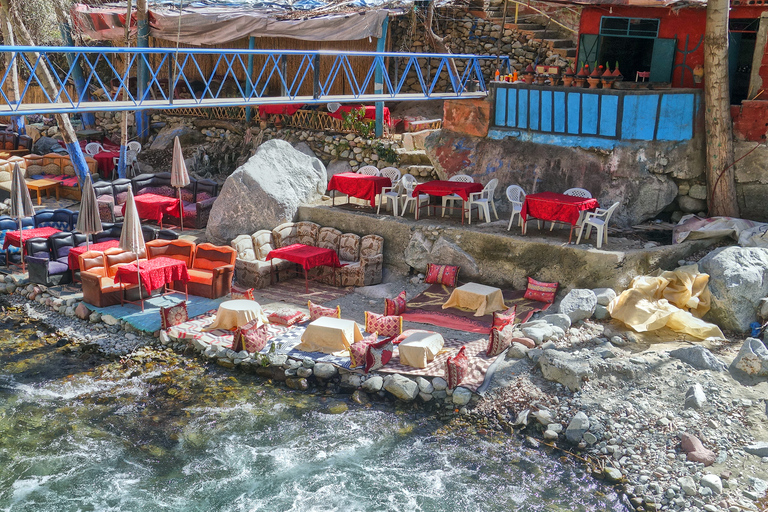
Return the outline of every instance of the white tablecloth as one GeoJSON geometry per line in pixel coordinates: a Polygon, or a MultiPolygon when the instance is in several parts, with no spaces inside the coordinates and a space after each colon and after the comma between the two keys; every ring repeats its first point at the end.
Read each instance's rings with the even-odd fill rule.
{"type": "Polygon", "coordinates": [[[348,351],[351,344],[363,338],[359,328],[354,321],[329,317],[321,317],[309,324],[302,336],[302,343],[296,347],[297,350],[309,352],[319,352],[336,355],[349,355],[348,351]]]}
{"type": "Polygon", "coordinates": [[[207,330],[218,329],[230,329],[243,326],[255,319],[259,319],[257,327],[268,322],[267,316],[262,310],[259,304],[255,301],[243,299],[225,301],[220,304],[215,318],[212,324],[207,327],[207,330]]]}
{"type": "Polygon", "coordinates": [[[443,348],[444,344],[444,339],[440,334],[432,332],[417,332],[410,335],[401,342],[398,346],[400,363],[406,365],[418,368],[425,368],[443,348]]]}

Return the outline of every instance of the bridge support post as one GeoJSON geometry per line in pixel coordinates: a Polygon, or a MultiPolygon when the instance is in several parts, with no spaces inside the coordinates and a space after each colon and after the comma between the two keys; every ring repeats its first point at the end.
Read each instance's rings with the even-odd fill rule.
{"type": "MultiPolygon", "coordinates": [[[[146,0],[137,0],[137,48],[148,48],[149,27],[146,0]]],[[[144,54],[137,54],[138,64],[137,78],[138,90],[138,97],[143,99],[147,93],[147,85],[149,81],[149,76],[144,54]]],[[[149,117],[146,111],[142,110],[136,110],[135,116],[137,132],[137,136],[142,143],[146,142],[149,136],[149,117]]]]}
{"type": "MultiPolygon", "coordinates": [[[[246,96],[250,99],[252,92],[251,81],[252,79],[254,62],[253,58],[253,54],[249,54],[247,58],[247,69],[246,92],[246,96]]],[[[250,106],[247,106],[245,111],[246,117],[246,122],[249,123],[251,122],[252,114],[252,110],[250,106]]],[[[251,50],[255,48],[255,37],[251,36],[249,39],[249,44],[248,48],[251,50]]]]}
{"type": "MultiPolygon", "coordinates": [[[[384,101],[377,101],[375,104],[376,108],[375,131],[376,137],[380,137],[383,135],[384,101]]],[[[386,49],[386,43],[388,28],[388,22],[389,18],[385,17],[382,23],[382,33],[377,42],[377,52],[384,52],[386,49]]],[[[375,79],[374,90],[375,94],[383,94],[383,78],[382,65],[383,67],[385,62],[382,58],[381,66],[377,66],[375,73],[375,79]]]]}

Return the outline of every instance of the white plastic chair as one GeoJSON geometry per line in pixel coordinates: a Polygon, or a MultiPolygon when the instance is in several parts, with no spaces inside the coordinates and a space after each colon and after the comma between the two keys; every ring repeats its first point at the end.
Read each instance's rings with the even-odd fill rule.
{"type": "Polygon", "coordinates": [[[85,153],[89,155],[89,156],[93,156],[97,154],[97,153],[104,152],[104,150],[103,146],[99,143],[95,142],[92,142],[85,145],[85,153]]]}
{"type": "Polygon", "coordinates": [[[392,184],[390,187],[383,187],[378,199],[377,215],[379,214],[382,202],[387,201],[387,202],[391,201],[393,205],[392,209],[394,217],[398,215],[401,185],[400,187],[401,174],[399,169],[392,167],[387,167],[380,170],[381,176],[389,178],[392,184]]]}
{"type": "Polygon", "coordinates": [[[499,218],[495,207],[494,196],[495,190],[498,184],[498,179],[494,178],[486,184],[482,191],[470,194],[469,199],[466,203],[466,208],[468,216],[468,224],[471,224],[472,209],[473,205],[478,207],[478,214],[480,219],[485,219],[486,223],[490,222],[490,211],[492,210],[497,220],[499,218]]]}
{"type": "Polygon", "coordinates": [[[620,203],[616,202],[607,209],[598,208],[595,212],[587,212],[579,231],[576,244],[579,245],[585,225],[587,228],[585,240],[589,238],[592,227],[595,227],[597,234],[597,249],[601,248],[603,241],[607,244],[607,227],[611,217],[614,212],[618,207],[620,203]]]}
{"type": "MultiPolygon", "coordinates": [[[[131,178],[140,174],[140,169],[137,157],[137,152],[131,149],[130,146],[126,149],[126,178],[131,178]]],[[[119,162],[119,157],[113,157],[113,161],[114,167],[111,176],[112,180],[116,179],[119,162]]]]}
{"type": "MultiPolygon", "coordinates": [[[[444,217],[446,208],[449,201],[452,208],[455,201],[464,201],[461,197],[456,194],[450,194],[442,197],[442,217],[444,217]]],[[[457,174],[448,179],[448,181],[469,183],[473,183],[474,179],[470,176],[462,174],[457,174]]]]}
{"type": "MultiPolygon", "coordinates": [[[[582,188],[574,187],[576,188],[571,188],[566,191],[562,194],[571,196],[585,198],[585,199],[592,198],[592,194],[587,190],[582,188]]],[[[580,212],[579,218],[576,225],[579,226],[581,225],[584,219],[584,212],[580,212]]],[[[551,223],[550,231],[553,231],[555,222],[551,223]]]]}
{"type": "Polygon", "coordinates": [[[130,141],[132,142],[128,142],[127,147],[128,149],[136,152],[137,154],[141,152],[142,148],[141,143],[137,141],[130,141]]]}
{"type": "Polygon", "coordinates": [[[359,174],[373,176],[379,176],[381,175],[379,169],[374,166],[363,166],[356,172],[359,174]]]}
{"type": "Polygon", "coordinates": [[[424,206],[428,207],[430,198],[429,194],[418,194],[418,197],[412,197],[413,189],[416,187],[417,183],[414,177],[408,173],[402,176],[400,183],[404,190],[404,202],[401,216],[404,216],[407,211],[409,202],[414,202],[415,217],[418,215],[418,209],[424,206]]]}
{"type": "Polygon", "coordinates": [[[508,232],[511,228],[515,215],[518,215],[518,224],[522,229],[523,221],[520,214],[526,194],[520,186],[516,185],[509,185],[506,190],[506,195],[512,207],[512,212],[508,226],[508,232]]]}

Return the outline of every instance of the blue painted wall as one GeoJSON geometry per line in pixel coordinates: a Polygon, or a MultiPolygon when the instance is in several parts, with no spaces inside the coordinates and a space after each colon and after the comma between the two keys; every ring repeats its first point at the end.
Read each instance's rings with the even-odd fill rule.
{"type": "MultiPolygon", "coordinates": [[[[684,141],[693,139],[697,114],[700,104],[699,91],[675,89],[654,91],[614,90],[593,90],[557,87],[553,88],[511,84],[496,89],[492,130],[507,129],[536,132],[546,139],[548,135],[573,135],[570,145],[579,146],[581,141],[605,138],[621,141],[684,141]]],[[[613,146],[607,140],[602,146],[613,146]]],[[[562,142],[566,142],[564,137],[556,137],[562,142]]]]}

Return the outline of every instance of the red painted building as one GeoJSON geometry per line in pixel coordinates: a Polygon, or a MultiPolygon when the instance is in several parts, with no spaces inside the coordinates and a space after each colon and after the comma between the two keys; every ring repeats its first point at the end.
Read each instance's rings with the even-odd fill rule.
{"type": "MultiPolygon", "coordinates": [[[[650,87],[669,86],[676,88],[701,88],[705,79],[703,43],[706,20],[706,2],[665,2],[650,0],[592,0],[588,4],[577,1],[568,3],[582,4],[579,35],[578,65],[609,64],[612,69],[617,62],[626,81],[650,82],[650,87]]],[[[766,34],[768,30],[768,0],[732,0],[729,27],[729,69],[732,110],[736,138],[744,140],[765,140],[768,123],[768,58],[766,51],[766,34]]]]}

